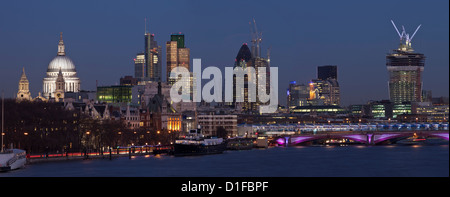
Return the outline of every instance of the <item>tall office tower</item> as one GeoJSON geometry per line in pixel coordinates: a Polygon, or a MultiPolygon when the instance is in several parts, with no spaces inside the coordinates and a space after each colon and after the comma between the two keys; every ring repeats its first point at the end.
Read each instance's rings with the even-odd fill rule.
{"type": "Polygon", "coordinates": [[[288,108],[289,110],[298,106],[305,106],[307,105],[307,101],[310,95],[309,94],[309,87],[303,84],[297,84],[296,81],[291,81],[287,90],[287,102],[288,108]]]}
{"type": "Polygon", "coordinates": [[[162,65],[160,59],[161,61],[161,46],[158,46],[157,42],[155,41],[154,34],[151,34],[146,32],[145,35],[145,49],[144,53],[145,59],[145,76],[148,80],[153,81],[161,81],[162,75],[162,65]]]}
{"type": "MultiPolygon", "coordinates": [[[[257,87],[256,84],[256,76],[246,75],[244,77],[244,82],[243,87],[239,88],[236,84],[237,80],[236,75],[233,75],[233,102],[230,104],[235,107],[241,107],[244,112],[256,111],[257,109],[256,101],[250,102],[249,97],[251,93],[249,90],[249,81],[255,81],[255,91],[257,87]],[[244,102],[237,102],[242,101],[244,102]]],[[[249,67],[254,67],[254,60],[252,56],[251,52],[246,43],[244,43],[241,47],[235,59],[234,68],[239,67],[244,70],[249,67]]],[[[253,96],[256,98],[256,95],[253,96]]]]}
{"type": "Polygon", "coordinates": [[[389,75],[389,93],[390,101],[396,104],[404,102],[412,102],[416,101],[420,103],[422,94],[422,73],[424,69],[425,61],[425,55],[420,53],[415,53],[411,45],[411,41],[414,36],[420,27],[420,24],[411,37],[405,32],[404,27],[402,33],[399,32],[393,21],[391,21],[395,28],[400,38],[400,44],[398,49],[394,49],[392,53],[386,55],[386,64],[389,75]]]}
{"type": "Polygon", "coordinates": [[[183,67],[189,70],[190,72],[190,50],[189,48],[185,48],[185,43],[184,34],[179,33],[181,34],[172,34],[171,37],[171,41],[166,42],[166,58],[167,64],[166,66],[167,72],[166,71],[167,82],[172,85],[176,82],[174,80],[170,80],[170,73],[173,68],[178,67],[183,67]]]}
{"type": "Polygon", "coordinates": [[[138,53],[135,59],[134,58],[135,68],[135,73],[134,77],[138,79],[139,81],[143,81],[145,79],[146,75],[146,68],[145,53],[138,53]]]}
{"type": "Polygon", "coordinates": [[[332,79],[336,79],[337,81],[337,66],[333,65],[328,65],[324,66],[318,66],[317,74],[317,78],[323,80],[332,79]]]}

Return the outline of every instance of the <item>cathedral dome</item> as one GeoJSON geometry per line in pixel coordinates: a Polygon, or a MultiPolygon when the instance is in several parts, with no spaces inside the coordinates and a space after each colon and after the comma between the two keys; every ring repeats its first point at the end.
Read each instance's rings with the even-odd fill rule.
{"type": "Polygon", "coordinates": [[[61,89],[64,92],[80,92],[80,80],[77,76],[76,70],[74,64],[70,58],[66,56],[65,52],[65,48],[61,32],[60,36],[60,40],[58,46],[58,52],[56,57],[52,59],[48,65],[47,72],[47,76],[43,80],[43,97],[47,98],[47,99],[51,98],[55,98],[55,96],[61,96],[61,89]],[[63,82],[64,86],[62,89],[60,85],[58,90],[56,87],[63,82]]]}
{"type": "Polygon", "coordinates": [[[58,55],[49,63],[48,67],[47,72],[59,72],[60,68],[62,72],[76,72],[75,67],[75,66],[70,58],[66,56],[62,56],[58,55]]]}

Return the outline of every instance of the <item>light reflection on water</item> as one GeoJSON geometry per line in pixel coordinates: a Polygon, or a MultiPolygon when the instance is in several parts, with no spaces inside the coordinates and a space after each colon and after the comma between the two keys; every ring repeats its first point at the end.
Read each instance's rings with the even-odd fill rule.
{"type": "Polygon", "coordinates": [[[343,146],[306,146],[284,147],[273,147],[266,149],[255,149],[243,151],[227,151],[223,154],[200,156],[178,157],[163,155],[153,155],[116,158],[112,160],[106,159],[96,159],[90,160],[32,164],[23,169],[5,173],[0,173],[0,177],[5,176],[29,176],[33,177],[60,176],[76,176],[93,177],[97,176],[158,177],[255,177],[284,177],[288,176],[299,177],[374,177],[381,176],[386,177],[449,176],[449,145],[396,145],[374,146],[357,145],[343,146]]]}

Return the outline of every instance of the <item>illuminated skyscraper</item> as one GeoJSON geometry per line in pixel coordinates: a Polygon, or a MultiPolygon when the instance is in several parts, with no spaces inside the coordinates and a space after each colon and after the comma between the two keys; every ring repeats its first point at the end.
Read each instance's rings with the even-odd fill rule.
{"type": "Polygon", "coordinates": [[[176,81],[170,80],[170,73],[173,68],[178,67],[183,67],[189,70],[190,72],[190,50],[189,48],[185,48],[184,35],[184,34],[179,33],[181,34],[172,34],[171,37],[171,41],[166,42],[166,57],[167,65],[166,70],[167,68],[166,77],[168,84],[172,84],[176,81]]]}
{"type": "Polygon", "coordinates": [[[151,81],[161,81],[162,75],[162,71],[161,66],[162,68],[161,59],[161,46],[158,46],[158,45],[154,38],[154,34],[146,33],[145,34],[145,50],[144,54],[145,58],[145,77],[146,77],[151,81]]]}
{"type": "Polygon", "coordinates": [[[139,53],[134,60],[135,66],[135,76],[133,76],[141,81],[145,79],[146,75],[146,68],[145,53],[139,53]]]}
{"type": "Polygon", "coordinates": [[[416,101],[420,103],[422,94],[422,73],[424,69],[425,61],[425,55],[420,53],[415,53],[411,45],[411,41],[420,26],[419,26],[410,38],[403,28],[401,35],[394,23],[392,22],[397,31],[397,32],[400,37],[400,44],[398,49],[394,49],[392,53],[386,55],[386,64],[389,75],[389,80],[388,84],[389,88],[389,95],[391,102],[398,104],[404,102],[412,102],[416,101]]]}

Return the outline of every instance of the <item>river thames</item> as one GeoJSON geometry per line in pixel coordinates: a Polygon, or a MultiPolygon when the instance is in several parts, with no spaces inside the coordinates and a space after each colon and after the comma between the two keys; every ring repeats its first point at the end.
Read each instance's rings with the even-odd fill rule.
{"type": "Polygon", "coordinates": [[[273,147],[266,149],[256,149],[241,151],[227,151],[222,154],[201,156],[177,157],[165,155],[137,156],[131,158],[121,157],[112,160],[106,159],[100,159],[39,163],[27,165],[22,169],[4,173],[0,173],[0,177],[449,177],[449,147],[448,142],[434,145],[396,145],[374,146],[357,145],[349,146],[308,146],[286,147],[273,147]]]}

